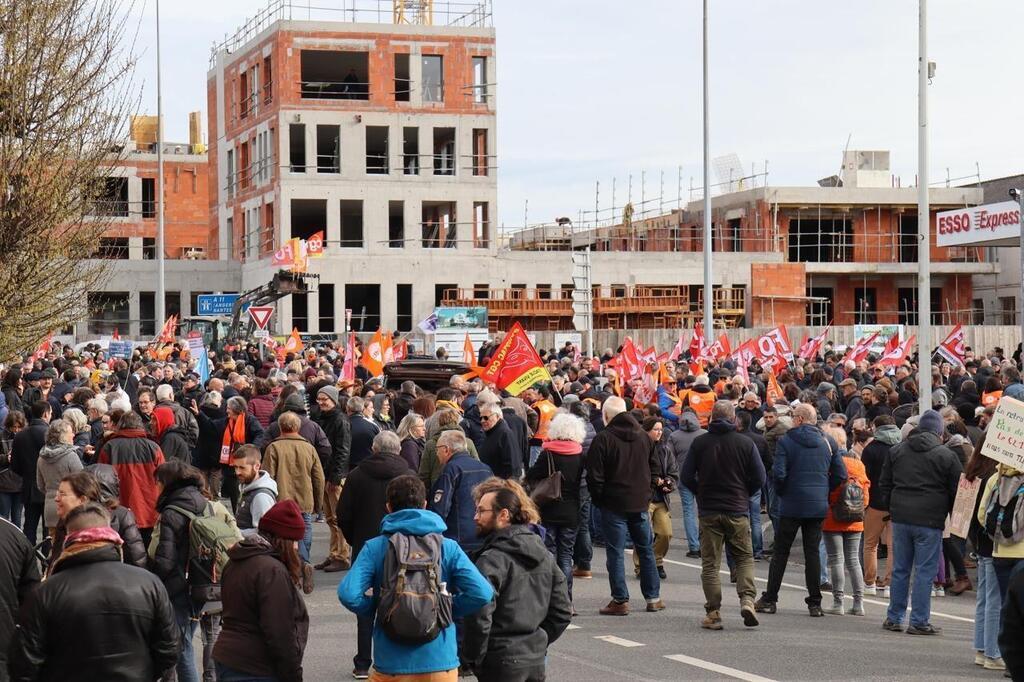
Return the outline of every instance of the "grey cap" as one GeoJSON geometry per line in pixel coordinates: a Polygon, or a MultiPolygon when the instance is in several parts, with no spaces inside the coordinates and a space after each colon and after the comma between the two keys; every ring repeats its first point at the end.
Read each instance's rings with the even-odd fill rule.
{"type": "Polygon", "coordinates": [[[579,395],[569,393],[562,398],[562,405],[567,408],[572,404],[580,401],[579,395]]]}
{"type": "Polygon", "coordinates": [[[820,382],[817,388],[817,393],[821,394],[823,395],[836,390],[835,385],[829,382],[820,382]]]}
{"type": "Polygon", "coordinates": [[[328,385],[323,387],[318,391],[317,396],[324,395],[328,397],[336,406],[339,405],[339,392],[336,387],[328,385]]]}

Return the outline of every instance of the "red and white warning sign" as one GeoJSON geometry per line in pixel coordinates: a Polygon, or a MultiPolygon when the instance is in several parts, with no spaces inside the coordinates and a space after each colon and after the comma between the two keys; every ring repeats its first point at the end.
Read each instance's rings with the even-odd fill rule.
{"type": "Polygon", "coordinates": [[[251,306],[248,310],[249,314],[257,327],[262,330],[266,328],[275,309],[271,306],[251,306]]]}

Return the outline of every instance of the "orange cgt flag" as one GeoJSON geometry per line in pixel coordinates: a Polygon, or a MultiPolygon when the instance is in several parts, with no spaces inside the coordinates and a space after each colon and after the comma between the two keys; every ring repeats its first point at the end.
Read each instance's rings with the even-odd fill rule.
{"type": "Polygon", "coordinates": [[[295,354],[299,353],[303,350],[304,346],[298,331],[294,327],[289,337],[286,341],[283,347],[285,354],[291,353],[295,354]]]}
{"type": "Polygon", "coordinates": [[[361,358],[359,364],[367,369],[373,377],[379,376],[383,373],[384,359],[384,344],[382,330],[378,328],[371,340],[366,346],[361,358]]]}
{"type": "Polygon", "coordinates": [[[535,349],[520,324],[516,322],[502,341],[482,376],[484,382],[494,384],[497,388],[506,390],[513,396],[517,395],[527,388],[540,381],[550,381],[550,377],[535,349]]]}

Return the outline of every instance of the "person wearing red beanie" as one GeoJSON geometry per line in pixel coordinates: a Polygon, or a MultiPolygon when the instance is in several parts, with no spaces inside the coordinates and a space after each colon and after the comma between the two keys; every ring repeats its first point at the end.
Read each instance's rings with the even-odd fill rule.
{"type": "Polygon", "coordinates": [[[305,525],[300,508],[293,499],[279,501],[261,517],[258,526],[260,532],[274,536],[278,538],[300,541],[305,537],[305,525]]]}

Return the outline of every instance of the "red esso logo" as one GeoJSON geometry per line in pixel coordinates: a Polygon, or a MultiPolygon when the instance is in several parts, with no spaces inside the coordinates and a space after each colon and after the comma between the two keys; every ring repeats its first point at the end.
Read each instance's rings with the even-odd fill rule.
{"type": "Polygon", "coordinates": [[[938,233],[944,235],[970,231],[971,227],[970,214],[966,212],[952,215],[942,216],[938,218],[938,233]]]}

